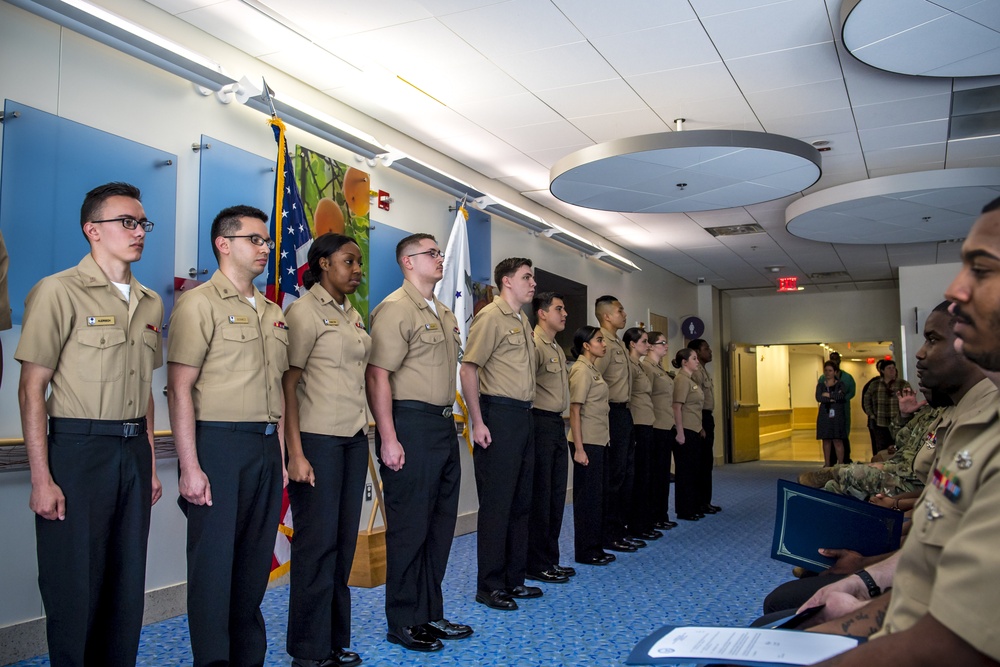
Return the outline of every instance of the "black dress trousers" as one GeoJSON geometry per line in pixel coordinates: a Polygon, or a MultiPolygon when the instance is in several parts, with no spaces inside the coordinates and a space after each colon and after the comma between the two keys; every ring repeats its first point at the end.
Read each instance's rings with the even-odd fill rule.
{"type": "MultiPolygon", "coordinates": [[[[604,554],[603,516],[605,487],[609,471],[605,461],[608,447],[588,444],[584,443],[584,450],[588,458],[588,466],[573,462],[574,557],[577,562],[588,563],[595,557],[604,554]]],[[[570,455],[574,454],[574,445],[570,441],[569,446],[570,455]]]]}
{"type": "Polygon", "coordinates": [[[315,487],[307,483],[290,481],[287,488],[294,525],[294,533],[291,544],[290,581],[286,645],[289,655],[301,659],[324,660],[334,650],[350,646],[351,626],[351,597],[348,582],[353,563],[367,471],[368,439],[362,431],[350,438],[301,432],[302,449],[315,474],[315,487]]]}
{"type": "Polygon", "coordinates": [[[681,517],[689,517],[697,513],[703,504],[699,501],[702,496],[698,488],[699,482],[699,457],[702,444],[700,435],[696,432],[689,429],[684,429],[685,443],[677,443],[674,451],[675,459],[675,507],[677,515],[681,517]]]}
{"type": "Polygon", "coordinates": [[[651,483],[653,471],[653,427],[649,425],[634,425],[633,429],[635,446],[634,467],[634,476],[630,508],[627,523],[628,532],[632,535],[653,530],[653,499],[651,483]]]}
{"type": "Polygon", "coordinates": [[[701,444],[699,458],[699,502],[697,506],[701,507],[711,504],[713,491],[712,480],[712,475],[714,463],[715,422],[712,410],[702,410],[702,417],[703,428],[705,435],[701,444]]]}
{"type": "Polygon", "coordinates": [[[282,500],[282,471],[280,447],[277,433],[267,435],[210,426],[200,422],[195,426],[199,461],[210,482],[213,502],[211,506],[189,504],[181,498],[179,502],[188,519],[187,553],[188,565],[188,619],[195,667],[230,665],[257,667],[264,665],[267,645],[264,621],[260,608],[268,583],[282,500]]]}
{"type": "Polygon", "coordinates": [[[652,517],[654,522],[664,522],[669,521],[669,500],[671,472],[671,463],[676,445],[674,429],[666,430],[653,428],[652,458],[650,478],[652,517]]]}
{"type": "Polygon", "coordinates": [[[555,412],[533,409],[535,458],[532,491],[532,503],[530,513],[527,571],[531,573],[541,573],[558,564],[560,554],[558,542],[562,525],[567,487],[569,459],[566,450],[566,430],[562,415],[555,412]]]}
{"type": "Polygon", "coordinates": [[[144,604],[146,555],[150,518],[152,453],[145,430],[139,435],[131,438],[53,433],[47,438],[50,472],[64,494],[66,513],[64,521],[35,517],[39,588],[45,609],[50,664],[56,666],[130,667],[136,663],[144,604]]]}
{"type": "Polygon", "coordinates": [[[610,403],[609,419],[610,441],[606,464],[609,468],[607,486],[605,490],[604,529],[604,538],[610,541],[622,540],[626,532],[626,514],[631,502],[634,468],[634,441],[632,437],[633,421],[627,403],[610,403]]]}
{"type": "Polygon", "coordinates": [[[473,457],[479,502],[477,533],[477,557],[478,563],[477,592],[484,593],[511,588],[524,584],[527,560],[529,515],[531,503],[534,459],[534,433],[532,413],[529,408],[510,405],[505,400],[483,395],[480,399],[482,417],[491,434],[492,444],[486,448],[475,445],[473,457]]]}
{"type": "MultiPolygon", "coordinates": [[[[405,453],[405,463],[399,471],[393,471],[383,463],[380,467],[386,508],[386,617],[388,627],[394,630],[444,618],[442,586],[457,520],[461,474],[458,439],[453,418],[403,406],[393,403],[393,417],[395,428],[405,453]]],[[[376,451],[380,453],[381,437],[376,430],[376,451]]]]}

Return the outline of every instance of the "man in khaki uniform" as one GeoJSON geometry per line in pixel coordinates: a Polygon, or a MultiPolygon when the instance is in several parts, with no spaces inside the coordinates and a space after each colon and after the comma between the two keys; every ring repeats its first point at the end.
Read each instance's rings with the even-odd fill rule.
{"type": "Polygon", "coordinates": [[[250,206],[235,206],[222,210],[212,223],[211,237],[219,268],[208,281],[180,297],[171,316],[168,343],[168,399],[180,470],[178,502],[188,519],[188,618],[195,666],[228,664],[249,666],[264,665],[266,638],[260,604],[266,589],[281,505],[283,464],[276,426],[282,413],[281,376],[288,367],[288,331],[281,309],[253,287],[253,279],[264,271],[273,244],[266,225],[267,215],[250,206]]]}
{"type": "Polygon", "coordinates": [[[645,541],[628,537],[626,526],[626,512],[631,501],[634,470],[634,442],[632,438],[633,422],[628,403],[631,392],[632,378],[627,348],[618,336],[618,332],[627,326],[627,315],[620,301],[615,296],[605,295],[598,298],[595,303],[595,315],[607,345],[607,354],[596,360],[595,366],[602,374],[609,389],[609,416],[610,442],[607,454],[607,485],[605,489],[604,537],[607,542],[604,546],[607,550],[622,552],[635,552],[638,548],[646,546],[645,541]]]}
{"type": "Polygon", "coordinates": [[[565,329],[567,314],[562,296],[552,292],[543,292],[535,295],[531,304],[536,317],[534,336],[536,391],[532,409],[535,453],[526,578],[547,583],[566,583],[575,570],[559,565],[559,537],[561,530],[567,488],[568,466],[568,455],[563,414],[569,407],[568,369],[565,354],[554,338],[565,329]]]}
{"type": "MultiPolygon", "coordinates": [[[[891,664],[916,664],[994,665],[1000,662],[1000,635],[996,627],[995,601],[1000,595],[1000,460],[1000,406],[995,399],[984,410],[957,412],[937,456],[927,487],[913,511],[913,526],[897,558],[870,568],[871,584],[862,584],[862,575],[850,577],[827,588],[861,597],[892,585],[891,599],[882,630],[867,643],[822,664],[860,666],[891,664]],[[898,559],[894,578],[890,565],[898,559]]],[[[1000,197],[986,206],[962,246],[963,268],[945,293],[955,316],[956,349],[989,372],[994,383],[1000,384],[1000,257],[1000,197]]],[[[823,594],[821,590],[807,605],[823,594]]]]}
{"type": "Polygon", "coordinates": [[[39,584],[44,607],[51,665],[135,665],[143,612],[146,553],[151,506],[161,495],[152,449],[153,407],[151,388],[152,370],[162,365],[161,332],[164,306],[156,292],[135,281],[130,265],[141,258],[147,234],[154,226],[145,216],[138,189],[126,183],[110,183],[89,191],[81,208],[81,228],[91,250],[76,267],[43,279],[32,289],[26,300],[22,331],[15,358],[22,363],[19,394],[22,427],[31,470],[30,508],[35,512],[39,584]]]}
{"type": "Polygon", "coordinates": [[[535,348],[522,308],[533,300],[535,285],[531,260],[524,258],[507,258],[495,267],[494,278],[501,293],[473,319],[460,373],[464,394],[467,401],[475,446],[473,454],[479,501],[477,536],[478,571],[476,601],[495,609],[508,610],[518,609],[514,598],[532,598],[542,596],[541,588],[525,585],[529,518],[534,457],[534,435],[531,408],[535,392],[535,348]]]}
{"type": "Polygon", "coordinates": [[[712,375],[705,366],[713,360],[712,351],[708,342],[702,339],[696,339],[689,342],[688,347],[698,354],[699,366],[692,375],[692,380],[701,387],[704,395],[704,404],[702,410],[702,426],[704,433],[700,450],[697,454],[698,463],[697,502],[699,512],[708,515],[721,511],[721,507],[712,504],[712,472],[714,465],[715,422],[714,417],[714,381],[712,375]]]}
{"type": "MultiPolygon", "coordinates": [[[[0,331],[12,329],[11,310],[8,291],[8,280],[9,258],[2,234],[0,232],[0,331]]],[[[0,385],[2,385],[3,373],[3,364],[2,341],[0,341],[0,385]]]]}
{"type": "Polygon", "coordinates": [[[432,235],[416,233],[398,242],[395,255],[404,275],[403,285],[376,307],[371,316],[372,351],[366,373],[366,392],[376,423],[376,442],[386,506],[386,596],[387,640],[417,652],[443,649],[442,640],[462,639],[474,633],[470,626],[450,622],[444,617],[442,587],[457,519],[461,474],[457,435],[451,409],[456,397],[456,375],[461,343],[457,317],[433,295],[434,286],[442,279],[444,257],[432,235]]]}

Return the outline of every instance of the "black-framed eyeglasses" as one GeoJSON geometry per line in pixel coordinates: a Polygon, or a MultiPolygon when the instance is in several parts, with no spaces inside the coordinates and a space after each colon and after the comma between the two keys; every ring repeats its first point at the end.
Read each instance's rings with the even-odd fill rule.
{"type": "Polygon", "coordinates": [[[444,253],[438,249],[433,249],[425,251],[406,255],[408,257],[412,257],[420,255],[428,255],[432,259],[444,258],[444,253]]]}
{"type": "Polygon", "coordinates": [[[275,244],[274,240],[255,234],[250,235],[226,235],[222,238],[234,239],[232,238],[245,238],[249,239],[251,243],[257,246],[266,246],[272,250],[275,248],[275,244]]]}
{"type": "Polygon", "coordinates": [[[121,217],[102,220],[93,220],[89,222],[96,224],[110,222],[120,222],[126,230],[134,230],[140,225],[145,232],[151,232],[154,227],[155,223],[146,219],[140,220],[130,217],[121,217]]]}

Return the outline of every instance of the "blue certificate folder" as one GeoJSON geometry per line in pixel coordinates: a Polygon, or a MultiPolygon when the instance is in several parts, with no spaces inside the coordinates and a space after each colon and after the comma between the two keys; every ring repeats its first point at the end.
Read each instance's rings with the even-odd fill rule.
{"type": "Polygon", "coordinates": [[[771,557],[818,573],[834,564],[834,559],[821,556],[817,551],[821,548],[841,548],[854,550],[868,557],[899,549],[904,517],[903,513],[845,496],[783,480],[777,482],[777,503],[771,557]]]}

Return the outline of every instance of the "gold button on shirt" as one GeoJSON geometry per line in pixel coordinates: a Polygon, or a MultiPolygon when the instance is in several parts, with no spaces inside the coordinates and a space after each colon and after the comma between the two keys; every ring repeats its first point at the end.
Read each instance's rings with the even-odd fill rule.
{"type": "Polygon", "coordinates": [[[288,330],[282,310],[254,288],[256,309],[240,296],[230,279],[217,269],[208,283],[200,285],[180,297],[171,315],[168,336],[168,362],[201,368],[200,373],[192,391],[196,420],[236,422],[275,422],[281,417],[282,401],[281,378],[288,365],[288,330]]]}
{"type": "Polygon", "coordinates": [[[534,330],[534,345],[536,364],[536,388],[533,404],[535,408],[552,412],[563,413],[569,406],[568,369],[565,354],[555,341],[548,338],[540,326],[536,326],[534,330]]]}
{"type": "Polygon", "coordinates": [[[415,286],[408,281],[404,281],[403,286],[392,293],[371,312],[371,334],[372,344],[369,363],[390,372],[390,386],[394,400],[414,400],[441,406],[451,406],[456,400],[456,378],[461,339],[456,318],[450,309],[434,298],[437,315],[429,306],[415,286]]]}
{"type": "Polygon", "coordinates": [[[367,433],[369,420],[365,390],[364,372],[371,350],[371,339],[364,328],[361,316],[346,298],[343,307],[339,306],[323,286],[317,283],[302,297],[291,304],[285,314],[288,327],[289,346],[288,351],[289,365],[303,370],[296,392],[299,405],[299,427],[301,432],[347,437],[355,435],[360,429],[367,433]]]}
{"type": "Polygon", "coordinates": [[[631,393],[631,367],[626,347],[616,334],[606,329],[600,328],[607,345],[607,350],[605,356],[595,361],[595,366],[603,376],[608,385],[610,394],[610,401],[616,403],[624,403],[628,401],[631,393]]]}
{"type": "Polygon", "coordinates": [[[462,362],[470,362],[479,367],[478,371],[481,395],[497,396],[531,402],[535,393],[535,357],[533,337],[526,325],[527,317],[519,317],[501,297],[495,296],[493,302],[482,309],[472,321],[467,345],[462,362]]]}
{"type": "Polygon", "coordinates": [[[630,357],[629,362],[631,366],[632,387],[629,400],[629,406],[634,425],[653,425],[655,420],[652,398],[652,384],[651,380],[642,369],[640,362],[634,362],[630,357]]]}
{"type": "Polygon", "coordinates": [[[674,379],[673,398],[673,403],[682,403],[682,428],[697,432],[702,430],[704,395],[699,385],[693,381],[692,377],[687,375],[684,371],[679,371],[674,379]]]}
{"type": "Polygon", "coordinates": [[[0,234],[0,331],[7,330],[12,328],[11,310],[8,289],[8,281],[9,257],[2,234],[0,234]]]}
{"type": "MultiPolygon", "coordinates": [[[[607,446],[610,440],[609,419],[610,408],[608,400],[608,387],[603,377],[594,365],[581,356],[571,367],[569,375],[570,401],[581,405],[581,420],[582,440],[584,444],[607,446]]],[[[573,435],[570,430],[569,437],[571,443],[573,435]]]]}
{"type": "Polygon", "coordinates": [[[113,420],[135,419],[147,415],[153,370],[162,365],[162,301],[156,292],[139,284],[134,277],[130,277],[130,300],[126,302],[120,290],[109,281],[92,256],[88,253],[77,266],[43,279],[27,295],[21,335],[14,357],[21,362],[30,362],[54,370],[46,403],[49,417],[113,420]]]}
{"type": "Polygon", "coordinates": [[[644,359],[642,363],[642,369],[649,378],[652,386],[651,396],[653,405],[654,419],[653,425],[655,429],[668,430],[675,426],[675,420],[673,412],[673,396],[674,380],[662,367],[644,359]]]}

